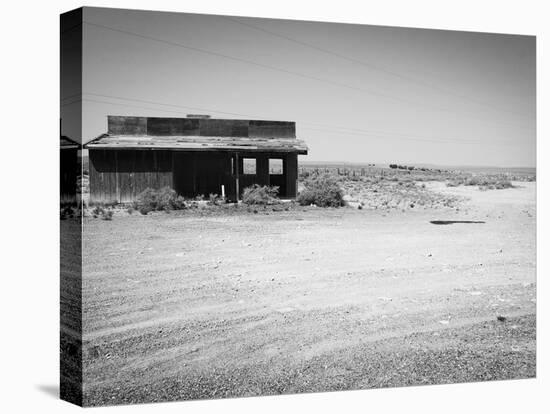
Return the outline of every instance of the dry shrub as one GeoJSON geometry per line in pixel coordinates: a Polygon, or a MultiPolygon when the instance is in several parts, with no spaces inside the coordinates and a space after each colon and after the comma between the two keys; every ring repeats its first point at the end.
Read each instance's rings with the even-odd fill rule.
{"type": "Polygon", "coordinates": [[[98,204],[92,209],[91,213],[94,218],[98,218],[100,217],[104,220],[110,221],[113,218],[114,212],[111,208],[106,208],[106,204],[98,204]]]}
{"type": "Polygon", "coordinates": [[[243,203],[250,205],[269,205],[276,204],[280,201],[277,196],[279,190],[279,186],[261,186],[257,184],[244,188],[242,198],[243,203]]]}
{"type": "Polygon", "coordinates": [[[158,190],[148,188],[138,195],[135,205],[136,208],[140,213],[145,215],[152,211],[165,211],[186,209],[186,206],[183,197],[177,195],[176,191],[168,187],[164,187],[158,190]]]}
{"type": "Polygon", "coordinates": [[[61,209],[60,216],[61,220],[64,220],[68,218],[73,218],[75,215],[75,209],[73,209],[70,205],[66,205],[61,209]]]}
{"type": "Polygon", "coordinates": [[[319,176],[304,183],[305,189],[297,196],[297,202],[301,205],[315,205],[319,207],[339,207],[345,204],[343,197],[344,193],[337,180],[327,175],[323,176],[319,176]]]}
{"type": "Polygon", "coordinates": [[[219,194],[210,193],[209,195],[209,199],[207,203],[208,205],[213,206],[218,206],[224,203],[225,203],[225,198],[221,196],[217,195],[219,194]]]}
{"type": "Polygon", "coordinates": [[[113,210],[109,209],[105,211],[104,212],[102,218],[103,220],[107,220],[108,221],[112,220],[113,214],[114,214],[113,210]]]}
{"type": "Polygon", "coordinates": [[[499,180],[494,184],[494,188],[497,189],[501,189],[512,188],[514,187],[512,183],[508,180],[499,180]]]}
{"type": "Polygon", "coordinates": [[[100,205],[96,205],[92,211],[92,216],[95,218],[97,218],[102,215],[105,214],[105,209],[100,205]]]}
{"type": "Polygon", "coordinates": [[[457,187],[462,184],[462,182],[458,180],[451,180],[453,181],[448,181],[446,184],[447,187],[457,187]]]}

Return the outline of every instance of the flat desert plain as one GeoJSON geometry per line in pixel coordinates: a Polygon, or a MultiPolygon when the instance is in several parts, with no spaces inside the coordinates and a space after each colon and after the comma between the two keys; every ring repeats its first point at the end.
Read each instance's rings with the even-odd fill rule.
{"type": "Polygon", "coordinates": [[[83,219],[83,312],[84,404],[91,405],[357,389],[535,377],[536,360],[535,182],[522,182],[509,189],[481,191],[475,186],[446,187],[444,183],[428,182],[429,190],[462,196],[461,208],[393,210],[299,208],[276,212],[265,210],[203,215],[188,211],[117,217],[110,221],[87,217],[83,219]]]}

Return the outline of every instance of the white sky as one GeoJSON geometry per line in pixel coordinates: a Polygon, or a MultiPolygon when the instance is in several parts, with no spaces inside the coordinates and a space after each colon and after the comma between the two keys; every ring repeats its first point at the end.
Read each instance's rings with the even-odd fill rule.
{"type": "MultiPolygon", "coordinates": [[[[216,16],[93,8],[84,8],[83,135],[64,120],[64,134],[86,142],[106,131],[106,115],[183,116],[187,113],[201,113],[223,118],[253,118],[297,121],[297,135],[308,143],[311,152],[303,160],[322,161],[424,163],[452,165],[535,166],[535,37],[264,19],[229,18],[216,16]]],[[[67,114],[72,104],[66,104],[61,109],[67,114]]]]}

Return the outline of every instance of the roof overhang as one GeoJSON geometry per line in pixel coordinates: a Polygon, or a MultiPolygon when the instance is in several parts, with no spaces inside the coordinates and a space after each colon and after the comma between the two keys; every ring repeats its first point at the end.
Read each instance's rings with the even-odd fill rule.
{"type": "Polygon", "coordinates": [[[109,135],[105,134],[86,144],[85,148],[91,149],[136,150],[163,150],[186,151],[249,152],[277,152],[294,153],[306,155],[308,151],[308,147],[303,140],[294,138],[263,138],[229,137],[183,136],[141,136],[109,135]]]}
{"type": "Polygon", "coordinates": [[[81,144],[75,141],[68,137],[64,136],[60,136],[60,148],[63,149],[79,149],[81,148],[81,144]]]}

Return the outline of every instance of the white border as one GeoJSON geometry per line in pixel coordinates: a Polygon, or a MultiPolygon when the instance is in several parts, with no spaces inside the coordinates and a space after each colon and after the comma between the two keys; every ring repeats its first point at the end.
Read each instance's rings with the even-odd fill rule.
{"type": "MultiPolygon", "coordinates": [[[[28,1],[4,4],[2,14],[2,93],[0,97],[3,107],[0,161],[2,180],[0,211],[2,235],[2,298],[1,371],[3,412],[71,412],[77,409],[43,391],[58,383],[58,313],[59,281],[57,188],[59,91],[58,13],[82,6],[81,2],[64,0],[58,2],[28,1]]],[[[548,281],[548,261],[543,252],[548,249],[547,233],[542,231],[547,225],[548,192],[543,190],[549,174],[542,158],[548,154],[548,122],[542,115],[550,113],[548,102],[548,81],[550,72],[548,43],[549,35],[548,14],[542,1],[421,1],[388,1],[373,3],[340,0],[335,2],[284,0],[260,1],[224,0],[178,1],[158,0],[89,1],[85,5],[92,6],[240,15],[385,25],[537,35],[538,133],[537,163],[538,187],[538,379],[530,380],[437,386],[226,400],[188,402],[107,408],[101,411],[132,412],[228,412],[385,412],[459,413],[470,412],[542,412],[544,388],[548,388],[548,356],[542,350],[548,347],[548,281]]]]}

